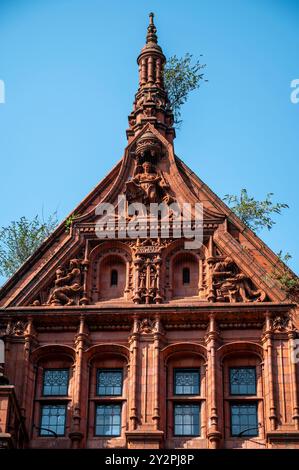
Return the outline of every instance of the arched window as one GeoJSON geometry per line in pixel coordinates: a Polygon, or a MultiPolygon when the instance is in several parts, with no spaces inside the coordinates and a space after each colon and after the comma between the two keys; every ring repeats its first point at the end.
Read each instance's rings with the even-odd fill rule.
{"type": "Polygon", "coordinates": [[[188,267],[184,267],[182,272],[183,278],[183,284],[190,284],[190,269],[188,267]]]}
{"type": "Polygon", "coordinates": [[[123,298],[125,294],[126,280],[126,264],[122,257],[115,254],[108,254],[101,262],[99,268],[99,276],[98,285],[99,295],[98,300],[102,300],[105,301],[119,298],[123,298]]]}
{"type": "Polygon", "coordinates": [[[194,255],[190,253],[186,252],[176,254],[172,262],[172,288],[173,286],[172,294],[173,298],[181,298],[199,295],[199,276],[200,266],[199,259],[194,255]]]}
{"type": "Polygon", "coordinates": [[[110,285],[113,286],[117,286],[118,282],[118,271],[116,269],[112,269],[111,272],[111,278],[110,285]]]}

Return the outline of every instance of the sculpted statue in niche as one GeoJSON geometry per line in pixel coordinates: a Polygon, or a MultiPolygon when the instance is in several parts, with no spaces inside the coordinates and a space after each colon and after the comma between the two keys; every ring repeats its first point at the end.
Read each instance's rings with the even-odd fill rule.
{"type": "Polygon", "coordinates": [[[261,302],[265,300],[266,294],[263,290],[257,289],[251,286],[251,281],[247,276],[240,272],[236,265],[230,257],[226,257],[225,259],[215,263],[212,276],[213,278],[213,285],[216,292],[216,301],[240,302],[249,302],[256,301],[261,302]]]}
{"type": "Polygon", "coordinates": [[[161,258],[158,254],[154,253],[138,253],[134,261],[135,266],[136,282],[136,286],[133,299],[134,303],[143,303],[148,304],[157,303],[161,303],[162,299],[160,292],[159,284],[160,272],[161,258]]]}
{"type": "Polygon", "coordinates": [[[141,165],[137,165],[132,179],[126,182],[126,186],[125,193],[129,202],[141,202],[145,204],[164,202],[168,204],[172,202],[173,200],[168,191],[169,186],[162,173],[157,170],[150,162],[146,161],[141,165]]]}
{"type": "Polygon", "coordinates": [[[51,292],[47,304],[50,305],[65,305],[67,306],[74,305],[76,296],[81,292],[82,288],[81,280],[80,261],[77,259],[73,259],[70,261],[69,268],[66,274],[62,267],[59,267],[56,271],[56,278],[54,287],[51,292]]]}

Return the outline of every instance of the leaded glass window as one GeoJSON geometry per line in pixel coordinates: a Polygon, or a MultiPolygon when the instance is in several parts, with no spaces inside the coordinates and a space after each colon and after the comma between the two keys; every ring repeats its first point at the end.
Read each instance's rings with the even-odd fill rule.
{"type": "Polygon", "coordinates": [[[231,432],[232,436],[258,436],[257,404],[231,404],[231,432]]]}
{"type": "Polygon", "coordinates": [[[121,405],[115,404],[103,404],[96,406],[96,416],[95,431],[95,435],[100,436],[119,436],[121,433],[121,405]]]}
{"type": "Polygon", "coordinates": [[[118,396],[122,395],[123,370],[119,369],[113,369],[109,370],[103,369],[98,369],[97,374],[97,395],[102,396],[118,396]]]}
{"type": "Polygon", "coordinates": [[[43,396],[64,396],[68,395],[69,369],[47,369],[44,371],[43,382],[43,396]]]}
{"type": "Polygon", "coordinates": [[[200,373],[199,369],[176,369],[174,372],[174,393],[177,395],[199,395],[200,391],[200,373]]]}
{"type": "Polygon", "coordinates": [[[254,367],[239,367],[237,368],[230,368],[230,394],[235,395],[256,395],[256,371],[254,367]]]}
{"type": "Polygon", "coordinates": [[[200,405],[196,404],[174,404],[174,434],[178,436],[200,436],[200,405]]]}
{"type": "Polygon", "coordinates": [[[62,436],[65,434],[66,409],[66,405],[58,405],[49,404],[41,406],[40,436],[53,436],[53,432],[52,434],[51,431],[55,432],[57,435],[62,436]]]}

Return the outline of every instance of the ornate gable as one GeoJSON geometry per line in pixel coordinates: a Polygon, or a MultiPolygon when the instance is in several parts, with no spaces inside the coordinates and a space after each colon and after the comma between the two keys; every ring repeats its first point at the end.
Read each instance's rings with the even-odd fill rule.
{"type": "MultiPolygon", "coordinates": [[[[171,304],[191,301],[196,304],[207,303],[258,303],[287,301],[286,295],[270,274],[279,261],[272,251],[238,219],[222,201],[175,155],[173,142],[175,135],[172,115],[163,81],[163,67],[166,59],[157,41],[156,29],[151,15],[146,42],[137,60],[139,67],[139,87],[135,97],[133,110],[129,117],[128,144],[121,160],[103,180],[79,205],[73,212],[73,221],[70,230],[66,231],[65,220],[57,229],[6,284],[1,290],[0,303],[1,307],[64,307],[121,303],[122,307],[141,304],[171,304]],[[148,218],[150,204],[163,204],[168,208],[187,203],[191,206],[201,203],[203,212],[203,245],[194,250],[186,250],[184,236],[174,237],[175,224],[172,217],[165,222],[162,216],[158,218],[155,236],[148,231],[148,218]],[[129,209],[129,204],[145,206],[144,229],[133,238],[119,225],[115,229],[115,222],[121,220],[126,227],[135,218],[129,209]],[[102,203],[115,209],[115,216],[106,223],[107,238],[101,236],[99,222],[102,227],[107,213],[97,211],[102,203]],[[124,199],[125,203],[120,216],[120,207],[124,199]]],[[[192,209],[190,227],[195,228],[195,217],[192,209]]]]}

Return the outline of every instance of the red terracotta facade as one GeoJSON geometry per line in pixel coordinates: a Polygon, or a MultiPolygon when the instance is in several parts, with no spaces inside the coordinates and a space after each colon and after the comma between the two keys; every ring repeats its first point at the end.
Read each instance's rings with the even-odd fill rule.
{"type": "Polygon", "coordinates": [[[151,15],[145,44],[138,58],[139,84],[127,130],[128,144],[120,162],[74,211],[70,231],[63,222],[0,291],[0,334],[5,353],[0,389],[0,447],[61,448],[299,448],[299,402],[298,385],[299,369],[294,352],[298,336],[297,301],[289,299],[271,273],[282,268],[276,255],[231,212],[228,208],[175,154],[173,119],[163,83],[164,54],[157,42],[156,29],[151,15]],[[117,206],[119,195],[125,195],[129,202],[156,203],[203,203],[203,245],[195,249],[186,249],[184,238],[174,237],[172,221],[168,221],[169,234],[162,233],[159,220],[157,236],[128,237],[115,232],[109,239],[99,238],[97,224],[99,217],[95,210],[102,201],[117,206]],[[114,381],[113,389],[99,388],[102,381],[114,381]],[[51,374],[55,371],[65,374],[61,383],[51,374]],[[51,413],[64,413],[62,418],[48,418],[51,413]],[[102,428],[101,413],[109,414],[102,428]],[[51,379],[46,393],[47,370],[51,379]],[[65,391],[62,383],[66,376],[67,382],[65,391]]]}

